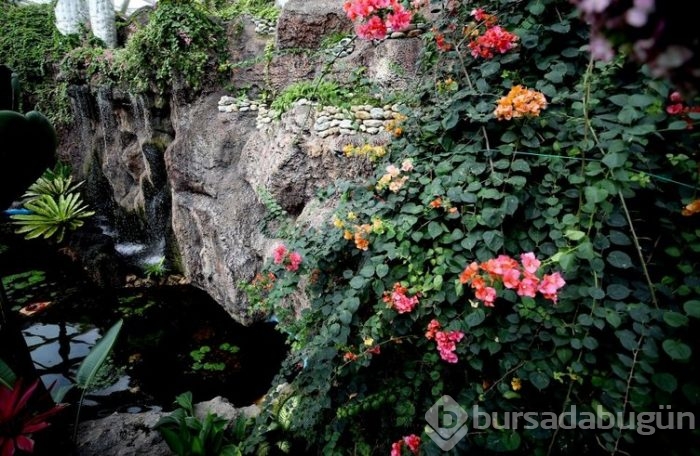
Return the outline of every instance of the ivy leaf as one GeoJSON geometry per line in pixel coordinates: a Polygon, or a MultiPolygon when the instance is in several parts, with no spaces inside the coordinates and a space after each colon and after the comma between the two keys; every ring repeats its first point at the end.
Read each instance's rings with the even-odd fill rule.
{"type": "Polygon", "coordinates": [[[615,267],[622,269],[626,269],[632,267],[632,263],[631,259],[628,254],[621,251],[613,251],[608,254],[607,260],[610,264],[615,267]]]}
{"type": "Polygon", "coordinates": [[[652,375],[652,382],[660,389],[668,393],[672,393],[677,389],[678,385],[676,378],[672,375],[668,373],[656,373],[652,375]]]}
{"type": "Polygon", "coordinates": [[[632,351],[638,349],[638,344],[637,337],[632,331],[624,329],[626,330],[620,330],[615,333],[619,340],[622,346],[626,349],[632,351]]]}
{"type": "Polygon", "coordinates": [[[537,388],[541,390],[545,389],[549,384],[550,380],[548,376],[541,372],[533,372],[529,377],[530,382],[537,388]]]}
{"type": "Polygon", "coordinates": [[[428,233],[432,239],[434,239],[441,235],[443,232],[443,228],[441,224],[437,222],[433,221],[431,221],[428,225],[428,233]]]}
{"type": "Polygon", "coordinates": [[[696,318],[700,318],[700,301],[696,300],[692,300],[686,302],[683,307],[686,314],[692,317],[696,318]]]}
{"type": "Polygon", "coordinates": [[[511,166],[511,170],[519,172],[522,172],[529,173],[531,169],[529,164],[525,160],[521,159],[517,159],[512,162],[511,166]]]}
{"type": "Polygon", "coordinates": [[[376,266],[375,270],[378,277],[381,278],[385,277],[388,274],[389,270],[389,266],[385,264],[380,264],[376,266]]]}
{"type": "Polygon", "coordinates": [[[478,308],[468,314],[465,319],[465,323],[471,328],[475,327],[482,323],[485,319],[485,314],[483,310],[478,308]]]}
{"type": "Polygon", "coordinates": [[[451,111],[450,111],[446,118],[445,117],[442,121],[442,125],[445,130],[450,130],[456,126],[458,124],[459,120],[459,115],[457,111],[453,110],[451,111]]]}
{"type": "Polygon", "coordinates": [[[356,276],[350,280],[350,286],[354,289],[360,289],[364,287],[367,281],[364,277],[356,276]]]}
{"type": "Polygon", "coordinates": [[[615,153],[608,153],[603,157],[602,162],[610,168],[612,169],[622,167],[626,162],[628,157],[628,153],[619,152],[615,153]]]}
{"type": "Polygon", "coordinates": [[[679,340],[668,339],[663,342],[662,346],[664,350],[672,359],[680,361],[687,361],[689,358],[692,352],[691,348],[687,345],[679,340]]]}
{"type": "Polygon", "coordinates": [[[564,234],[567,238],[573,241],[578,241],[585,237],[585,232],[577,230],[567,230],[564,234]]]}
{"type": "Polygon", "coordinates": [[[663,315],[663,319],[669,326],[674,327],[678,327],[687,325],[689,320],[686,316],[680,313],[672,311],[666,311],[663,315]]]}
{"type": "Polygon", "coordinates": [[[628,287],[620,284],[611,284],[606,288],[606,292],[609,298],[616,300],[622,300],[626,298],[630,295],[631,291],[628,287]]]}

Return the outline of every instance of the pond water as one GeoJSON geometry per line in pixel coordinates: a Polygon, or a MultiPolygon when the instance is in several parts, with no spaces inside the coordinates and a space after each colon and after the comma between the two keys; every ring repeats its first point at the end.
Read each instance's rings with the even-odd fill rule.
{"type": "MultiPolygon", "coordinates": [[[[15,310],[39,303],[47,303],[45,308],[33,315],[21,317],[22,332],[38,375],[46,386],[54,384],[54,388],[72,385],[79,365],[92,347],[117,320],[123,319],[123,326],[110,357],[83,404],[79,419],[85,420],[117,412],[135,412],[161,408],[170,409],[176,395],[191,390],[196,401],[203,401],[221,395],[237,406],[251,405],[265,394],[286,353],[285,339],[270,323],[260,323],[247,327],[238,324],[203,291],[188,285],[102,289],[89,283],[75,263],[52,246],[38,241],[25,241],[6,232],[0,232],[0,271],[9,299],[15,310]]],[[[79,390],[73,388],[66,397],[66,402],[78,401],[79,390]]]]}

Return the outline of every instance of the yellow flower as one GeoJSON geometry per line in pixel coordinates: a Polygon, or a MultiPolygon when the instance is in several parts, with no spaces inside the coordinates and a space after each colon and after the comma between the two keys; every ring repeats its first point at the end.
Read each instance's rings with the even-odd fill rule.
{"type": "Polygon", "coordinates": [[[348,220],[356,220],[357,218],[356,214],[355,213],[351,211],[352,212],[348,212],[347,217],[348,220]]]}
{"type": "Polygon", "coordinates": [[[335,227],[339,229],[344,227],[344,223],[341,219],[336,216],[333,217],[333,222],[332,222],[335,227]]]}
{"type": "Polygon", "coordinates": [[[519,378],[515,377],[511,380],[511,386],[514,391],[518,391],[520,390],[522,386],[521,381],[519,378]]]}
{"type": "Polygon", "coordinates": [[[363,342],[365,346],[373,346],[374,343],[374,339],[370,337],[366,337],[363,342]]]}

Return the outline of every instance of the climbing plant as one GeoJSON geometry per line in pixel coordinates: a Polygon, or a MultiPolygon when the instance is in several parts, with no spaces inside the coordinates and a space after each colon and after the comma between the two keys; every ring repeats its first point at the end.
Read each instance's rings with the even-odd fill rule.
{"type": "MultiPolygon", "coordinates": [[[[424,415],[447,394],[473,417],[477,411],[494,418],[491,427],[467,426],[464,436],[448,454],[633,454],[654,448],[668,454],[697,454],[698,430],[686,428],[660,432],[654,426],[668,425],[667,411],[691,412],[700,402],[697,361],[700,279],[696,272],[700,249],[696,196],[698,180],[695,100],[683,100],[665,80],[650,78],[648,69],[618,58],[606,63],[590,60],[587,28],[570,2],[561,0],[493,1],[479,3],[446,2],[431,31],[423,35],[423,75],[406,99],[406,119],[369,182],[337,182],[319,195],[339,201],[335,214],[325,226],[297,233],[282,247],[302,258],[293,269],[278,251],[249,288],[259,306],[280,318],[279,328],[288,335],[293,350],[278,379],[295,398],[283,432],[304,451],[326,454],[443,454],[424,415]],[[506,414],[562,415],[574,409],[562,426],[504,423],[506,414]],[[305,293],[311,302],[298,319],[288,306],[292,294],[305,293]],[[608,427],[582,422],[584,416],[624,417],[608,427]],[[630,415],[661,418],[645,427],[628,423],[630,415]]],[[[358,22],[358,32],[378,40],[391,12],[366,8],[367,0],[347,2],[348,17],[358,22]]],[[[272,389],[248,445],[255,447],[280,430],[274,405],[283,399],[272,389]]]]}

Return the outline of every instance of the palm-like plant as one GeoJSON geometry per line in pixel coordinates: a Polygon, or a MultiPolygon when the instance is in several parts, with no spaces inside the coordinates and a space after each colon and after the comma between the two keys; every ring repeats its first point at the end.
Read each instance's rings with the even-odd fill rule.
{"type": "Polygon", "coordinates": [[[43,195],[47,195],[56,198],[60,196],[75,192],[83,183],[82,181],[78,182],[73,182],[71,177],[47,172],[28,188],[23,197],[33,199],[43,195]]]}
{"type": "Polygon", "coordinates": [[[27,239],[56,237],[57,242],[61,242],[67,230],[74,230],[83,225],[85,218],[94,215],[94,211],[89,211],[78,193],[69,193],[61,194],[56,197],[47,194],[43,194],[25,203],[24,207],[33,213],[27,214],[20,214],[12,215],[13,223],[20,227],[15,231],[19,234],[24,234],[27,239]]]}

